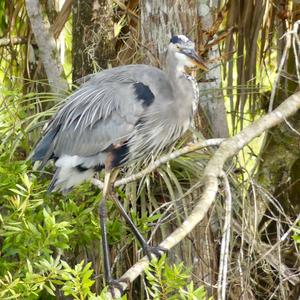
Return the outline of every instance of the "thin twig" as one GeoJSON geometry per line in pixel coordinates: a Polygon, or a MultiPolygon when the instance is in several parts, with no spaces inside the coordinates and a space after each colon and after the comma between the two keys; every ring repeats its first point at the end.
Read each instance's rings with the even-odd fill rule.
{"type": "Polygon", "coordinates": [[[296,134],[300,136],[300,132],[293,127],[291,123],[287,120],[286,119],[284,120],[287,125],[291,130],[292,131],[296,134]]]}
{"type": "Polygon", "coordinates": [[[2,37],[4,38],[0,38],[0,47],[4,46],[13,45],[22,44],[26,44],[28,41],[27,37],[2,37]]]}
{"type": "Polygon", "coordinates": [[[294,55],[295,59],[296,69],[298,84],[300,87],[300,77],[299,66],[300,68],[299,61],[299,53],[298,53],[300,49],[300,43],[298,35],[298,30],[300,23],[299,21],[296,21],[293,26],[293,32],[292,30],[293,38],[293,47],[294,55]],[[298,52],[297,49],[297,45],[298,47],[298,52]]]}
{"type": "Polygon", "coordinates": [[[256,265],[264,259],[269,254],[281,243],[288,237],[294,228],[296,224],[300,221],[300,214],[289,228],[281,237],[273,246],[268,249],[257,261],[256,260],[254,265],[256,265]]]}
{"type": "Polygon", "coordinates": [[[132,16],[130,17],[133,17],[137,22],[139,19],[138,13],[137,15],[133,10],[132,10],[128,8],[125,4],[118,0],[113,0],[113,2],[114,2],[122,9],[128,14],[132,16]]]}
{"type": "Polygon", "coordinates": [[[286,42],[285,46],[281,59],[278,70],[278,74],[277,75],[273,86],[272,89],[269,105],[268,112],[271,112],[273,109],[275,97],[276,93],[278,89],[277,88],[281,75],[282,70],[285,64],[287,58],[288,52],[291,46],[291,35],[287,33],[283,36],[286,37],[286,42]]]}
{"type": "Polygon", "coordinates": [[[223,229],[223,233],[221,245],[220,259],[218,279],[218,300],[226,300],[227,275],[228,267],[229,247],[231,228],[232,206],[232,198],[228,178],[225,172],[221,172],[221,176],[223,183],[225,195],[225,216],[223,229]]]}
{"type": "MultiPolygon", "coordinates": [[[[298,285],[300,283],[299,276],[295,273],[290,270],[287,266],[282,263],[280,263],[272,253],[268,253],[264,258],[268,264],[278,271],[280,269],[286,280],[294,286],[298,285]]],[[[238,222],[233,220],[233,227],[234,231],[238,233],[238,235],[243,235],[246,243],[250,244],[251,242],[253,245],[253,250],[258,253],[261,253],[266,251],[266,249],[269,249],[269,245],[261,242],[262,243],[255,243],[255,237],[254,239],[250,232],[249,234],[249,229],[244,230],[238,223],[238,222]]],[[[247,269],[249,269],[250,271],[250,269],[255,266],[250,265],[247,269]]],[[[240,272],[243,272],[241,265],[240,267],[240,272]]],[[[243,287],[241,291],[244,291],[243,287]]]]}
{"type": "MultiPolygon", "coordinates": [[[[286,295],[284,290],[283,281],[284,273],[283,275],[283,271],[280,267],[278,271],[279,283],[280,291],[282,295],[282,299],[287,299],[285,295],[286,295]]],[[[281,265],[282,263],[282,258],[281,251],[282,253],[281,245],[282,244],[278,243],[277,252],[278,256],[278,260],[281,265]]],[[[277,235],[277,239],[279,242],[280,238],[281,226],[282,224],[280,219],[279,222],[276,223],[277,235]]]]}

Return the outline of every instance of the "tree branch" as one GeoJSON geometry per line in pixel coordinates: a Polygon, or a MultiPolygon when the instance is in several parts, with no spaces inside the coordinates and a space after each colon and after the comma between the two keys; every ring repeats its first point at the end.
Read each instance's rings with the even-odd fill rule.
{"type": "Polygon", "coordinates": [[[2,37],[4,38],[0,38],[0,47],[4,46],[20,44],[26,44],[28,40],[27,37],[12,37],[8,38],[6,37],[2,37]]]}
{"type": "MultiPolygon", "coordinates": [[[[117,187],[131,182],[136,181],[151,173],[161,165],[167,163],[167,162],[185,154],[207,147],[220,145],[225,139],[219,138],[215,139],[203,140],[202,141],[189,145],[161,157],[157,160],[149,165],[148,167],[137,173],[116,181],[113,187],[117,187]]],[[[100,189],[103,189],[103,182],[97,179],[91,178],[91,183],[96,186],[100,189]]]]}
{"type": "MultiPolygon", "coordinates": [[[[224,141],[208,163],[204,171],[203,181],[204,185],[203,193],[199,201],[189,216],[180,227],[179,227],[164,240],[159,246],[169,250],[177,244],[191,232],[199,222],[203,219],[216,197],[218,190],[218,179],[222,174],[223,169],[225,162],[255,138],[260,135],[265,131],[279,124],[291,115],[295,114],[300,107],[300,92],[298,92],[288,98],[273,111],[253,123],[235,136],[224,141]]],[[[120,279],[125,281],[132,282],[142,273],[149,263],[148,258],[144,257],[127,271],[123,275],[120,279]]],[[[129,286],[126,282],[120,282],[125,290],[129,286]]],[[[112,294],[108,291],[107,296],[108,299],[113,299],[112,294]]],[[[120,296],[118,289],[115,289],[115,295],[120,296]]]]}
{"type": "Polygon", "coordinates": [[[57,39],[59,36],[65,24],[66,23],[71,12],[72,4],[73,0],[65,0],[65,1],[60,11],[53,24],[51,30],[52,28],[54,38],[57,39]]]}
{"type": "MultiPolygon", "coordinates": [[[[247,232],[243,232],[245,241],[249,244],[251,243],[254,244],[254,250],[262,256],[262,259],[266,260],[274,269],[281,272],[285,279],[285,280],[289,281],[292,285],[297,286],[300,282],[299,276],[284,264],[277,259],[272,253],[272,252],[278,244],[275,245],[271,247],[268,244],[264,243],[254,243],[253,238],[250,232],[246,231],[247,232]]],[[[236,233],[237,231],[237,234],[241,235],[242,231],[242,229],[240,225],[234,219],[233,221],[233,228],[236,233]]],[[[255,263],[250,267],[253,268],[255,264],[256,265],[257,265],[257,261],[255,261],[255,263]]],[[[288,230],[288,233],[290,233],[290,230],[288,230]]],[[[298,217],[296,221],[298,222],[298,217]]],[[[291,228],[293,227],[292,225],[291,228]]]]}
{"type": "Polygon", "coordinates": [[[221,176],[223,183],[225,198],[225,216],[224,220],[222,240],[221,244],[220,259],[219,267],[218,282],[218,300],[226,300],[227,275],[228,267],[229,248],[230,240],[231,227],[232,211],[232,198],[229,181],[227,175],[223,170],[221,176]]]}
{"type": "Polygon", "coordinates": [[[38,0],[25,0],[27,12],[31,23],[31,27],[35,37],[36,42],[38,46],[41,59],[43,63],[48,79],[52,92],[60,92],[64,91],[68,89],[68,85],[66,80],[62,66],[59,60],[55,41],[50,31],[50,25],[48,20],[42,16],[41,8],[38,0]]]}

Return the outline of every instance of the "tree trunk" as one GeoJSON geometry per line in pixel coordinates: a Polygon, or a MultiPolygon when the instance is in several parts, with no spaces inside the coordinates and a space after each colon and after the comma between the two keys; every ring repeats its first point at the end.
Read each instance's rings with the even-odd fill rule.
{"type": "MultiPolygon", "coordinates": [[[[201,110],[199,111],[201,116],[201,124],[198,124],[198,127],[202,128],[206,137],[228,137],[229,135],[226,111],[222,89],[222,85],[221,83],[222,79],[220,62],[215,60],[220,56],[218,45],[214,45],[208,53],[208,59],[216,62],[209,64],[210,70],[205,77],[205,81],[199,83],[200,93],[200,104],[201,110]]],[[[218,8],[218,1],[214,0],[208,0],[204,1],[198,1],[198,9],[201,20],[198,30],[199,42],[200,49],[207,42],[208,36],[205,32],[209,32],[213,25],[216,18],[216,12],[218,8]]]]}
{"type": "Polygon", "coordinates": [[[114,35],[113,8],[113,1],[103,0],[74,0],[72,9],[73,13],[73,63],[72,77],[74,82],[78,79],[95,72],[108,68],[112,61],[116,56],[114,35]]]}
{"type": "Polygon", "coordinates": [[[140,28],[141,38],[141,42],[146,50],[144,52],[143,63],[150,64],[156,66],[160,66],[160,62],[164,62],[164,58],[167,46],[169,43],[170,39],[173,35],[182,34],[188,35],[191,39],[195,40],[197,34],[194,29],[197,27],[198,16],[197,18],[197,0],[185,1],[164,0],[158,1],[140,0],[141,19],[140,28]]]}
{"type": "Polygon", "coordinates": [[[50,24],[46,17],[43,17],[39,1],[35,0],[26,0],[26,7],[29,18],[31,23],[31,27],[34,34],[39,49],[39,53],[45,70],[50,87],[52,91],[57,93],[66,91],[68,89],[68,85],[66,80],[62,66],[59,60],[58,52],[56,48],[56,44],[53,36],[50,30],[50,24]]]}

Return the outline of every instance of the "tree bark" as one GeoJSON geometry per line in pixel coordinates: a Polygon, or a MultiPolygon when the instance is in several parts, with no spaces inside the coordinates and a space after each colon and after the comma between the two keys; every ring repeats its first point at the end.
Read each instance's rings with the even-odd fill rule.
{"type": "Polygon", "coordinates": [[[169,43],[170,39],[173,35],[184,34],[195,40],[197,33],[195,30],[198,21],[197,12],[197,6],[198,0],[184,1],[164,0],[158,1],[140,0],[141,19],[140,28],[141,38],[141,43],[143,44],[145,51],[143,51],[144,56],[143,61],[144,63],[162,67],[160,64],[164,59],[166,48],[169,43]]]}
{"type": "MultiPolygon", "coordinates": [[[[203,125],[198,124],[207,132],[206,136],[218,138],[221,137],[228,137],[229,135],[226,111],[222,89],[222,85],[221,83],[222,79],[220,61],[216,61],[220,55],[218,45],[214,45],[208,53],[208,59],[216,62],[209,64],[210,71],[205,75],[206,80],[199,83],[200,93],[200,105],[202,109],[201,117],[203,125]]],[[[198,1],[198,6],[199,16],[201,19],[200,25],[198,29],[198,34],[200,37],[199,42],[201,49],[207,41],[208,36],[205,32],[209,32],[213,25],[216,18],[216,12],[218,8],[218,1],[204,0],[206,1],[198,1]]]]}
{"type": "Polygon", "coordinates": [[[62,66],[59,60],[59,57],[54,38],[50,31],[50,26],[49,22],[46,18],[42,16],[41,8],[38,0],[25,0],[27,12],[31,23],[32,30],[35,36],[36,41],[39,49],[39,53],[45,69],[48,79],[49,84],[52,91],[57,93],[68,90],[68,86],[62,66]]]}
{"type": "Polygon", "coordinates": [[[73,11],[73,68],[72,72],[73,80],[74,81],[92,73],[108,68],[113,60],[116,56],[114,34],[113,9],[113,1],[105,0],[74,0],[72,9],[73,11]]]}

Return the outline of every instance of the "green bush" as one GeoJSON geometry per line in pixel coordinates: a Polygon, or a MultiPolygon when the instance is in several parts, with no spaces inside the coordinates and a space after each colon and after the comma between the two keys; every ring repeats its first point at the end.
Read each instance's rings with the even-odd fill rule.
{"type": "Polygon", "coordinates": [[[158,300],[202,300],[206,300],[206,293],[204,287],[195,288],[193,281],[190,281],[191,276],[191,272],[184,267],[183,263],[175,264],[171,266],[166,262],[166,255],[164,255],[157,261],[152,261],[149,267],[145,270],[147,280],[149,284],[146,290],[149,299],[158,300]]]}

